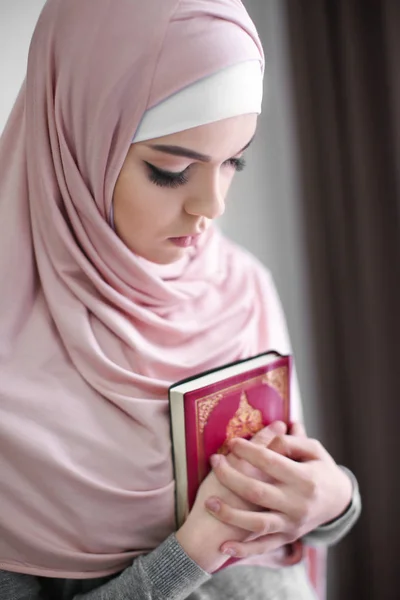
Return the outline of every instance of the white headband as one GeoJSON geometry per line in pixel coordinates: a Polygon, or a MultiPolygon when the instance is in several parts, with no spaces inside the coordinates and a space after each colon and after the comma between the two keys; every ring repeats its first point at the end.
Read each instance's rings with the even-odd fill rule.
{"type": "Polygon", "coordinates": [[[255,113],[260,115],[263,91],[263,85],[261,65],[257,59],[236,64],[221,70],[212,75],[198,81],[176,93],[146,112],[132,141],[134,143],[163,136],[224,119],[244,114],[255,113]]]}

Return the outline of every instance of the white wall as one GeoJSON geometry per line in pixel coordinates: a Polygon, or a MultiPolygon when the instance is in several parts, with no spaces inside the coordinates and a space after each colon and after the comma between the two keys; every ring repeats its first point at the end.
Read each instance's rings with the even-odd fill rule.
{"type": "Polygon", "coordinates": [[[308,429],[312,435],[318,435],[318,402],[316,396],[312,362],[313,345],[310,333],[310,321],[307,277],[308,272],[304,246],[304,234],[297,191],[299,177],[296,156],[296,142],[288,59],[284,4],[279,0],[242,0],[256,25],[264,48],[266,63],[263,110],[259,120],[257,136],[247,153],[248,163],[246,170],[238,175],[230,193],[230,204],[224,216],[223,226],[229,235],[256,254],[272,270],[285,311],[294,350],[308,429]]]}
{"type": "MultiPolygon", "coordinates": [[[[248,152],[248,168],[242,173],[238,174],[230,195],[228,210],[221,224],[227,233],[252,251],[272,270],[284,305],[294,348],[309,428],[312,432],[316,427],[315,395],[313,385],[311,358],[311,341],[308,331],[308,304],[306,290],[307,269],[305,260],[296,193],[297,183],[297,171],[293,149],[295,140],[293,136],[291,98],[287,74],[286,42],[282,4],[277,0],[244,0],[246,6],[257,25],[266,55],[266,78],[264,111],[260,118],[257,138],[248,152]]],[[[0,95],[0,132],[3,127],[24,77],[30,37],[44,0],[0,0],[0,80],[2,84],[0,95]]]]}
{"type": "Polygon", "coordinates": [[[44,0],[0,0],[0,80],[1,84],[0,91],[0,133],[4,126],[25,75],[27,57],[31,35],[40,12],[45,2],[44,0]]]}

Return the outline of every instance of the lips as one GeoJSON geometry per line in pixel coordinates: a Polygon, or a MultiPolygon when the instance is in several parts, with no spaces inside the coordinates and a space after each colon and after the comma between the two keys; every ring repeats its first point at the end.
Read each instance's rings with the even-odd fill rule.
{"type": "Polygon", "coordinates": [[[179,247],[190,247],[195,245],[201,234],[195,234],[193,235],[182,236],[180,237],[169,238],[172,243],[179,247]]]}

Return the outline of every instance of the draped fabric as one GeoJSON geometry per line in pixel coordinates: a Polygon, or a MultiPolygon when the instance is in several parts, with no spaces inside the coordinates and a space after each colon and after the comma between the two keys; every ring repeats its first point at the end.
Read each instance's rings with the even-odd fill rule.
{"type": "Polygon", "coordinates": [[[252,257],[224,239],[216,229],[210,228],[195,251],[171,268],[153,265],[129,252],[108,222],[114,186],[133,136],[145,111],[175,92],[205,76],[237,62],[256,59],[264,69],[263,51],[253,24],[239,0],[48,0],[35,30],[30,48],[27,76],[0,142],[0,491],[0,569],[56,577],[94,577],[116,572],[128,565],[134,556],[156,547],[174,528],[174,488],[170,447],[167,392],[170,383],[198,372],[275,347],[286,352],[283,317],[270,275],[252,257]]]}

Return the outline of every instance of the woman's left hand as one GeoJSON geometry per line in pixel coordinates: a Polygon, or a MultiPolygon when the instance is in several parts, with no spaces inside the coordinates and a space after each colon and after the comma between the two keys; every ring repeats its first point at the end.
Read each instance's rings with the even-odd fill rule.
{"type": "Polygon", "coordinates": [[[244,543],[226,541],[221,549],[224,553],[240,558],[266,553],[280,546],[295,541],[317,527],[334,519],[344,512],[351,501],[352,493],[352,484],[349,478],[317,440],[306,437],[301,424],[294,424],[292,431],[293,435],[280,435],[267,447],[242,439],[231,440],[230,448],[232,455],[247,462],[265,476],[265,481],[250,477],[234,468],[230,463],[229,456],[215,455],[211,463],[216,476],[221,483],[237,495],[254,506],[254,510],[243,510],[231,507],[217,498],[210,498],[206,506],[214,516],[222,522],[242,528],[251,534],[244,543]]]}

